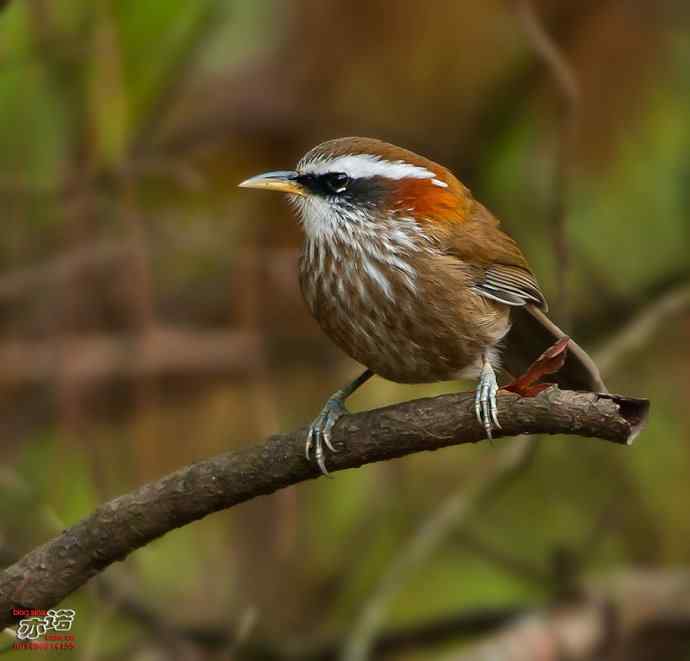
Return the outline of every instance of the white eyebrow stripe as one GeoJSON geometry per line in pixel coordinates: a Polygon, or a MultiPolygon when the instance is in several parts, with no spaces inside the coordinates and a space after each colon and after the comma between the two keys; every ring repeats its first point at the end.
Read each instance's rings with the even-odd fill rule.
{"type": "Polygon", "coordinates": [[[329,172],[343,172],[353,179],[379,176],[391,179],[413,178],[424,179],[433,179],[434,185],[446,187],[445,183],[436,178],[435,173],[423,167],[410,164],[404,161],[388,161],[374,155],[366,154],[349,154],[331,159],[319,160],[304,164],[300,169],[304,173],[319,175],[329,172]]]}

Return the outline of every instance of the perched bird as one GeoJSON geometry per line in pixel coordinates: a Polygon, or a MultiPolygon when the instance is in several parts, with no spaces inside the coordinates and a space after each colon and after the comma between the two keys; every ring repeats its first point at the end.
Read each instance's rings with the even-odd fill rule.
{"type": "MultiPolygon", "coordinates": [[[[546,316],[547,304],[534,275],[515,241],[501,230],[497,220],[449,170],[408,150],[375,139],[352,137],[329,140],[313,148],[298,162],[296,170],[270,172],[245,180],[240,187],[283,191],[296,208],[307,239],[299,263],[299,284],[309,309],[327,335],[350,356],[368,368],[359,377],[333,395],[310,426],[306,442],[307,459],[313,450],[318,467],[326,474],[324,446],[334,452],[331,436],[336,421],[347,412],[344,401],[374,374],[400,383],[423,383],[478,376],[475,403],[476,416],[490,439],[493,428],[500,428],[496,402],[498,387],[496,371],[502,364],[507,373],[517,376],[546,348],[565,334],[546,316]]],[[[563,388],[606,391],[596,366],[580,347],[571,341],[568,357],[556,380],[563,388]]]]}

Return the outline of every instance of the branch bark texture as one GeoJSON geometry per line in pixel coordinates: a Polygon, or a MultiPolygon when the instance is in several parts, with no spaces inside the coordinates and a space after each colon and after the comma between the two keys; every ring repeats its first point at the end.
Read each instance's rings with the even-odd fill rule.
{"type": "MultiPolygon", "coordinates": [[[[193,464],[104,504],[87,517],[36,549],[0,573],[0,628],[12,624],[12,608],[50,608],[109,565],[166,533],[212,513],[293,484],[318,477],[320,473],[304,456],[305,428],[291,433],[274,435],[267,440],[193,464]]],[[[415,452],[483,440],[483,431],[475,419],[473,395],[464,393],[418,400],[346,417],[335,427],[334,440],[340,451],[329,456],[329,469],[336,471],[402,456],[415,452]]],[[[524,434],[567,434],[598,438],[620,444],[629,444],[644,422],[648,409],[648,401],[601,394],[561,391],[554,387],[533,398],[522,398],[510,393],[501,393],[498,402],[503,437],[524,434]]]]}

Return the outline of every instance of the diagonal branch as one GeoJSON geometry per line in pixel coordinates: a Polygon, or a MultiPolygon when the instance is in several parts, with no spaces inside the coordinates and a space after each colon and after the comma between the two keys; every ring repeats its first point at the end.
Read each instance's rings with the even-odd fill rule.
{"type": "MultiPolygon", "coordinates": [[[[318,477],[319,469],[305,460],[304,453],[305,428],[291,433],[275,435],[264,441],[193,464],[104,504],[87,517],[28,554],[0,574],[0,628],[12,624],[12,608],[50,608],[111,564],[169,531],[215,512],[296,483],[318,477]]],[[[483,440],[483,431],[475,419],[473,395],[465,393],[418,400],[349,416],[338,423],[333,440],[343,449],[329,458],[331,470],[343,470],[416,452],[483,440]]],[[[631,443],[647,417],[649,401],[615,396],[557,390],[554,386],[533,398],[523,398],[507,392],[499,396],[499,416],[503,423],[501,435],[510,436],[529,433],[564,434],[594,437],[620,444],[631,443]]]]}
{"type": "Polygon", "coordinates": [[[686,282],[659,297],[656,297],[625,325],[595,353],[594,358],[602,373],[610,372],[623,363],[624,358],[629,354],[638,351],[657,335],[658,331],[671,320],[675,319],[686,311],[690,311],[690,283],[686,282]]]}

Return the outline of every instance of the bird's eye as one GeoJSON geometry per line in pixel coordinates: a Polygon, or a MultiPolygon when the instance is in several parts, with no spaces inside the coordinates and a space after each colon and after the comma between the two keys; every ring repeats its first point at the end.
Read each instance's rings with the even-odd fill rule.
{"type": "Polygon", "coordinates": [[[334,194],[340,194],[347,190],[350,179],[347,174],[335,172],[336,173],[330,173],[323,175],[323,181],[327,190],[334,194]]]}

